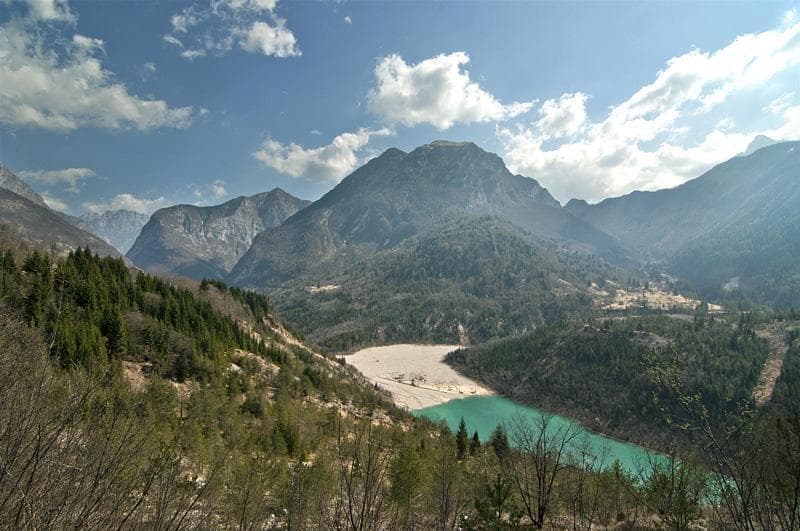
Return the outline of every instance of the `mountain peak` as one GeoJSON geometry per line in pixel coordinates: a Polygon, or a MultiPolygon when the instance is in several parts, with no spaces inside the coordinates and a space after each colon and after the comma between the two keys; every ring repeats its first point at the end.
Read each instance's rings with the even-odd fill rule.
{"type": "Polygon", "coordinates": [[[6,189],[31,201],[40,206],[48,208],[43,198],[31,188],[27,183],[17,176],[6,166],[0,162],[0,188],[6,189]]]}
{"type": "Polygon", "coordinates": [[[543,188],[532,178],[511,174],[500,157],[470,142],[437,141],[417,148],[407,155],[398,150],[389,150],[353,172],[323,197],[276,228],[263,231],[227,277],[231,283],[252,287],[274,285],[319,269],[325,263],[348,263],[354,257],[384,252],[401,244],[410,238],[438,230],[458,219],[496,216],[537,237],[560,240],[581,249],[597,248],[610,255],[622,256],[622,252],[611,238],[571,215],[543,188]]]}
{"type": "Polygon", "coordinates": [[[278,225],[309,203],[277,188],[271,191],[259,193],[249,197],[241,196],[214,206],[175,205],[157,211],[143,228],[127,254],[139,266],[150,272],[163,272],[195,278],[222,278],[247,250],[255,236],[264,230],[278,225]]]}
{"type": "Polygon", "coordinates": [[[580,215],[591,207],[588,202],[582,199],[573,198],[568,201],[564,208],[570,212],[575,215],[582,216],[580,215]]]}
{"type": "Polygon", "coordinates": [[[125,209],[117,209],[115,210],[107,210],[101,213],[85,213],[78,219],[82,222],[79,226],[106,241],[122,253],[127,252],[133,244],[140,231],[149,219],[149,215],[125,209]]]}
{"type": "Polygon", "coordinates": [[[748,156],[761,149],[778,143],[777,141],[767,136],[763,135],[756,135],[743,153],[739,156],[748,156]]]}
{"type": "Polygon", "coordinates": [[[475,143],[471,142],[463,141],[436,140],[422,147],[478,147],[475,143]]]}

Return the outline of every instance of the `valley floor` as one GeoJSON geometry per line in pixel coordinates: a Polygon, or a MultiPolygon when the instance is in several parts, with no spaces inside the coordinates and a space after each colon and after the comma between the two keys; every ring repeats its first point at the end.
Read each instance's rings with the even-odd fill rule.
{"type": "Polygon", "coordinates": [[[460,347],[453,345],[422,345],[400,344],[389,346],[366,348],[346,357],[346,362],[360,371],[366,378],[392,393],[396,405],[411,410],[420,409],[440,404],[451,400],[473,396],[492,395],[493,391],[479,383],[460,374],[444,363],[443,359],[447,353],[460,347]]]}

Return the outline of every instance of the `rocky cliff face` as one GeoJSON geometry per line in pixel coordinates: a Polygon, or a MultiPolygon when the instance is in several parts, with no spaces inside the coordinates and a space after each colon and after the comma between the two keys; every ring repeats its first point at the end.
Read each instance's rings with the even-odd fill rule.
{"type": "Polygon", "coordinates": [[[153,214],[126,255],[145,271],[177,274],[194,278],[223,278],[249,248],[255,236],[264,230],[276,226],[310,203],[278,189],[248,197],[240,197],[220,205],[209,207],[199,207],[188,205],[179,205],[162,209],[153,214]]]}
{"type": "Polygon", "coordinates": [[[88,213],[79,217],[80,227],[96,235],[112,245],[122,253],[126,253],[132,246],[142,229],[149,219],[148,215],[128,210],[120,209],[98,213],[88,213]]]}
{"type": "Polygon", "coordinates": [[[32,189],[26,183],[7,168],[4,164],[0,163],[0,188],[8,190],[31,201],[36,204],[43,207],[48,207],[41,196],[32,189]]]}

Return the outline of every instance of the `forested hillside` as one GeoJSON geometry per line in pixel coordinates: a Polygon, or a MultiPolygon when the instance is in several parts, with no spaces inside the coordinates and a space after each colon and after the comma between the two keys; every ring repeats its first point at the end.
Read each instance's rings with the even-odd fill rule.
{"type": "Polygon", "coordinates": [[[674,442],[686,448],[699,443],[690,433],[677,430],[670,422],[682,424],[681,404],[663,390],[664,379],[669,375],[687,395],[699,397],[715,429],[725,425],[727,415],[752,404],[751,395],[769,351],[767,342],[756,336],[752,323],[746,316],[734,324],[719,318],[698,315],[693,322],[662,316],[593,321],[583,325],[576,322],[541,328],[530,334],[448,354],[447,363],[513,399],[579,419],[592,428],[651,447],[666,449],[674,442]]]}
{"type": "Polygon", "coordinates": [[[274,298],[284,317],[316,343],[330,350],[348,350],[361,345],[418,341],[449,344],[467,341],[476,344],[487,340],[527,332],[540,325],[591,312],[592,300],[587,291],[589,284],[623,274],[600,258],[559,248],[555,243],[539,239],[498,218],[486,217],[457,221],[436,232],[409,239],[389,252],[363,258],[352,266],[335,269],[325,276],[304,276],[286,288],[274,291],[274,298]]]}

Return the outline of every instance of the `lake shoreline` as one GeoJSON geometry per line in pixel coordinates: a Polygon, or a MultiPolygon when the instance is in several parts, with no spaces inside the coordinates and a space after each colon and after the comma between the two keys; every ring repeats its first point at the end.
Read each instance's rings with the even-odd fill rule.
{"type": "Polygon", "coordinates": [[[345,356],[346,362],[360,371],[369,381],[390,392],[396,405],[407,410],[414,411],[445,403],[452,400],[474,396],[491,396],[496,394],[491,388],[458,372],[443,361],[446,354],[461,347],[456,345],[399,344],[395,345],[366,348],[345,356]]]}
{"type": "Polygon", "coordinates": [[[580,435],[576,438],[573,449],[579,452],[583,448],[582,444],[587,441],[589,453],[602,460],[602,469],[611,466],[615,460],[619,460],[625,470],[637,477],[650,468],[652,462],[663,462],[669,457],[659,450],[587,428],[584,424],[570,417],[541,410],[535,407],[523,404],[501,395],[470,397],[441,404],[412,412],[416,416],[426,418],[434,422],[445,422],[452,430],[456,430],[461,418],[465,420],[468,432],[477,431],[482,441],[486,441],[494,429],[499,424],[503,424],[512,437],[514,420],[520,415],[530,418],[536,427],[539,417],[550,417],[550,428],[561,429],[568,427],[577,430],[580,435]]]}
{"type": "Polygon", "coordinates": [[[417,415],[422,411],[455,401],[475,397],[497,397],[509,400],[521,408],[532,408],[543,414],[565,418],[576,424],[582,429],[612,441],[636,446],[656,454],[666,455],[662,448],[673,446],[676,441],[654,441],[651,432],[649,437],[634,425],[628,429],[614,429],[604,425],[600,419],[593,418],[589,412],[576,410],[547,402],[539,404],[527,403],[501,393],[479,380],[468,377],[443,361],[447,353],[462,347],[458,345],[398,344],[365,348],[344,357],[348,364],[353,366],[372,383],[389,392],[396,405],[417,415]]]}

